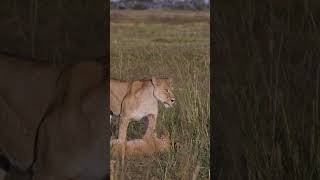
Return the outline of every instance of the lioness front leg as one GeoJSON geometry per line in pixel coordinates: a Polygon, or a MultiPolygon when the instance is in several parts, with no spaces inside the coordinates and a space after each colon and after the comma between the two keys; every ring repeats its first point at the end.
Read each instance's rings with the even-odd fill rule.
{"type": "Polygon", "coordinates": [[[156,115],[152,114],[148,114],[150,115],[147,115],[148,123],[147,129],[143,138],[144,139],[151,137],[154,138],[152,137],[156,137],[156,115]]]}
{"type": "Polygon", "coordinates": [[[153,114],[150,114],[147,116],[148,120],[148,127],[144,136],[143,139],[149,146],[153,146],[151,147],[153,148],[149,147],[145,149],[153,149],[153,152],[160,152],[167,151],[170,147],[170,140],[169,133],[167,132],[165,133],[167,134],[160,138],[157,137],[156,132],[156,118],[157,116],[153,114]]]}
{"type": "Polygon", "coordinates": [[[128,119],[125,115],[124,117],[120,117],[120,118],[119,134],[118,135],[119,143],[121,143],[121,144],[126,142],[127,136],[127,132],[129,121],[129,117],[128,119]]]}
{"type": "Polygon", "coordinates": [[[117,142],[113,144],[112,149],[112,153],[115,155],[119,156],[119,155],[123,157],[122,150],[124,144],[125,148],[125,155],[127,156],[140,155],[151,155],[157,152],[163,152],[169,150],[170,146],[170,137],[168,131],[166,135],[160,138],[159,139],[156,135],[156,116],[152,114],[151,114],[147,116],[149,122],[148,123],[148,127],[145,134],[142,139],[138,139],[127,141],[125,141],[125,143],[120,144],[118,139],[116,140],[117,142]]]}

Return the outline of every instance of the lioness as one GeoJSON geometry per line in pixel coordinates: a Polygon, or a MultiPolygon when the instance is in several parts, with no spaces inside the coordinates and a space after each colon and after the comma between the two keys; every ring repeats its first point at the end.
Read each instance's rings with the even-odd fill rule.
{"type": "Polygon", "coordinates": [[[10,165],[8,169],[8,179],[19,176],[24,176],[23,179],[34,178],[41,180],[93,179],[100,180],[107,178],[109,161],[107,153],[109,144],[108,134],[109,123],[105,117],[108,98],[107,93],[107,82],[104,64],[96,62],[83,62],[76,64],[55,66],[48,63],[31,61],[28,59],[3,55],[0,55],[0,158],[0,164],[7,161],[10,165]]]}
{"type": "Polygon", "coordinates": [[[168,137],[162,138],[162,140],[158,139],[155,132],[157,115],[158,115],[158,100],[167,108],[172,107],[176,100],[173,93],[173,86],[171,78],[159,78],[153,77],[150,79],[138,80],[131,83],[119,80],[110,79],[110,109],[114,115],[120,115],[120,122],[118,139],[113,139],[111,142],[113,153],[117,153],[120,148],[119,146],[127,146],[125,154],[140,154],[138,153],[146,154],[164,150],[168,148],[170,143],[168,137]],[[148,117],[148,127],[142,140],[132,140],[127,143],[126,142],[127,131],[128,125],[131,119],[136,120],[140,120],[145,117],[148,117]]]}

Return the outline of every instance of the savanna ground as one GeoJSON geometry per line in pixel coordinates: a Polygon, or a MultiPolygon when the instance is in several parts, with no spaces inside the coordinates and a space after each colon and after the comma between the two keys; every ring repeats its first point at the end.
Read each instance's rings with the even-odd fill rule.
{"type": "MultiPolygon", "coordinates": [[[[210,45],[209,41],[210,33],[209,27],[210,19],[208,11],[187,11],[153,10],[136,11],[130,10],[121,11],[117,10],[111,10],[111,77],[119,79],[130,80],[139,79],[153,75],[160,75],[169,76],[174,79],[175,94],[177,99],[177,103],[173,109],[166,109],[160,104],[160,112],[158,118],[157,131],[159,135],[165,129],[169,131],[172,145],[169,152],[160,154],[150,157],[130,158],[126,160],[125,179],[170,179],[174,180],[179,179],[192,179],[194,175],[199,179],[208,179],[209,175],[209,113],[210,109],[209,102],[210,73],[209,68],[210,56],[209,51],[210,45]]],[[[141,138],[145,130],[142,122],[132,122],[129,126],[129,139],[136,138],[141,138]]],[[[117,135],[117,127],[118,123],[113,123],[113,135],[117,135]]],[[[119,167],[116,167],[115,171],[120,173],[119,167]]]]}

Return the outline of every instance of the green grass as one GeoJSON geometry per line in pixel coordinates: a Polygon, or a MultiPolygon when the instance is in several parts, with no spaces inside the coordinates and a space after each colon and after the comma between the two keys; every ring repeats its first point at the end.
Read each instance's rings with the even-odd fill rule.
{"type": "MultiPolygon", "coordinates": [[[[200,169],[198,179],[208,179],[209,175],[209,113],[210,109],[209,102],[210,73],[209,68],[210,57],[209,50],[210,46],[209,39],[210,35],[209,26],[209,12],[205,12],[154,10],[147,10],[145,11],[111,11],[111,77],[127,80],[139,79],[153,75],[160,75],[169,76],[174,79],[175,93],[177,100],[177,105],[172,109],[164,109],[161,104],[158,120],[157,129],[160,135],[163,129],[167,129],[170,134],[172,145],[170,152],[166,153],[158,154],[152,157],[135,158],[131,158],[126,161],[126,179],[191,179],[197,165],[199,165],[200,169]]],[[[144,129],[141,122],[139,123],[131,123],[129,129],[129,138],[141,138],[144,129]]],[[[116,126],[113,133],[116,133],[116,126]]]]}

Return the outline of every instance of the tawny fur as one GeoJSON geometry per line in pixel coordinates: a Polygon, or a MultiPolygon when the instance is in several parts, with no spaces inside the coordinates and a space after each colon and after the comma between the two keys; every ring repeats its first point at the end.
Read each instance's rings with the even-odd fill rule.
{"type": "MultiPolygon", "coordinates": [[[[159,152],[163,152],[167,151],[170,147],[170,137],[168,131],[162,138],[158,138],[155,136],[147,133],[151,133],[151,131],[147,132],[143,138],[144,139],[136,139],[128,141],[125,145],[126,155],[127,156],[135,156],[152,155],[159,152]]],[[[121,154],[121,144],[117,143],[118,144],[113,144],[112,149],[112,154],[116,156],[120,156],[121,154]]],[[[147,118],[154,118],[153,114],[148,116],[151,116],[147,118]]],[[[152,119],[151,123],[156,123],[156,121],[152,119]]],[[[151,125],[154,126],[156,125],[151,125]]]]}
{"type": "Polygon", "coordinates": [[[112,150],[112,154],[121,154],[125,153],[127,155],[150,155],[159,152],[167,151],[170,146],[170,141],[168,133],[162,137],[158,138],[155,131],[158,112],[158,100],[167,107],[172,107],[175,101],[172,84],[172,80],[169,78],[157,78],[153,77],[148,80],[139,80],[131,83],[123,81],[115,80],[110,80],[110,107],[112,112],[116,115],[120,115],[120,122],[118,139],[111,140],[112,150]],[[127,136],[127,130],[130,120],[140,120],[145,117],[148,117],[148,127],[145,134],[142,139],[131,140],[127,142],[126,140],[127,136]],[[121,101],[121,96],[124,99],[121,101]]]}

